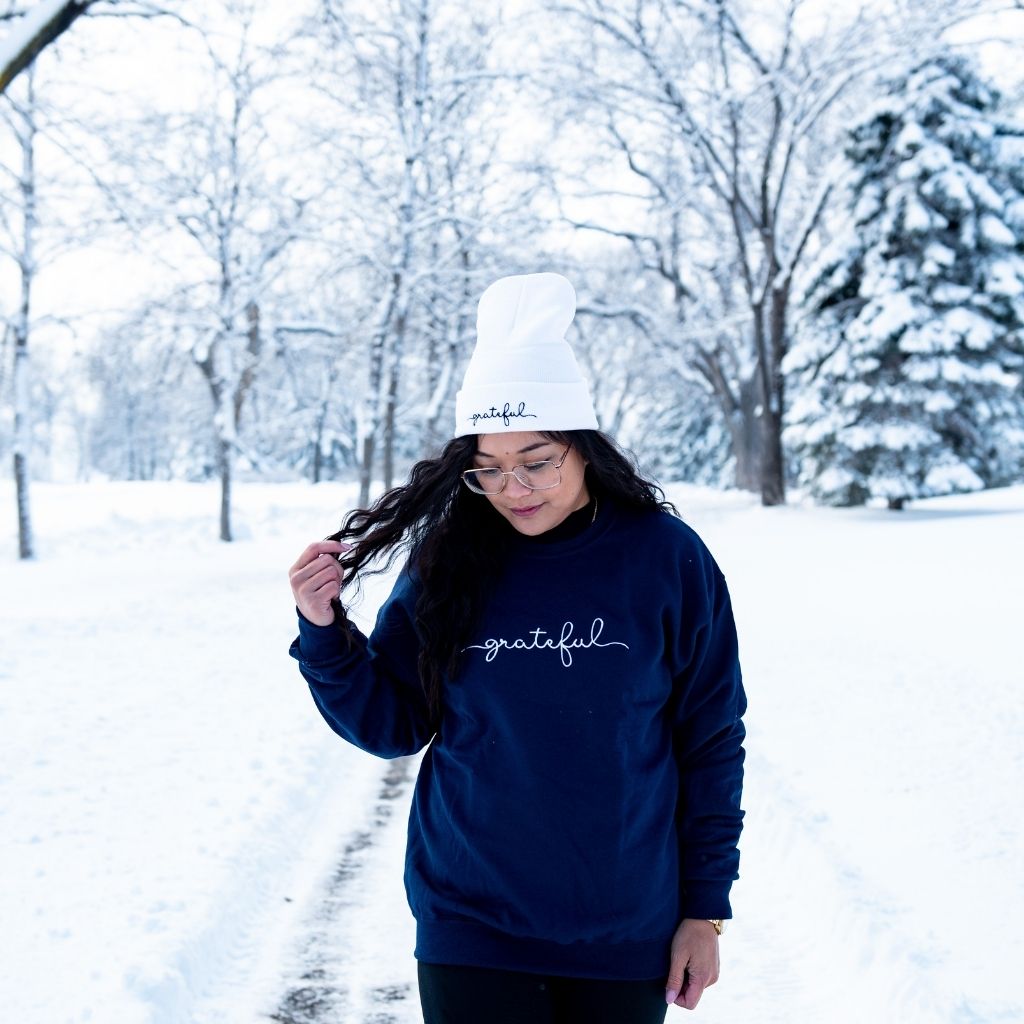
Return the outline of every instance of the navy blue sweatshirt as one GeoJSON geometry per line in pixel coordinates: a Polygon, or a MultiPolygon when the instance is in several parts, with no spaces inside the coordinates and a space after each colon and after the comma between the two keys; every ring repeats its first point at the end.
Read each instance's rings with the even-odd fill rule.
{"type": "Polygon", "coordinates": [[[421,762],[409,821],[405,881],[410,906],[417,921],[416,957],[425,961],[610,979],[665,977],[672,935],[682,918],[729,918],[729,886],[737,876],[745,705],[731,605],[723,575],[697,533],[667,512],[633,510],[603,500],[596,521],[574,537],[541,544],[517,534],[457,678],[446,680],[442,732],[434,739],[417,673],[416,581],[403,569],[368,638],[359,633],[350,652],[336,627],[317,627],[303,619],[292,649],[322,714],[338,735],[382,758],[415,753],[430,744],[421,762]]]}

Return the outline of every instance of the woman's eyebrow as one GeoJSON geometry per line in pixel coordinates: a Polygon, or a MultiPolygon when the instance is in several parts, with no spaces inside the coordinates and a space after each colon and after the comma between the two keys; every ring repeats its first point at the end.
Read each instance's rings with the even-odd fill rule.
{"type": "MultiPolygon", "coordinates": [[[[520,455],[554,443],[549,441],[535,443],[520,450],[516,453],[520,455]]],[[[488,458],[497,458],[497,456],[491,455],[478,449],[475,453],[476,456],[488,458]]]]}

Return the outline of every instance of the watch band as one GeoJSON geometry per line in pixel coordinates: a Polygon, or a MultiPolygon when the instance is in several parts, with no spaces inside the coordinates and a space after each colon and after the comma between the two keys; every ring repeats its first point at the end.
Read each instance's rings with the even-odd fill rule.
{"type": "Polygon", "coordinates": [[[725,928],[725,921],[722,919],[707,919],[714,928],[717,935],[721,936],[725,928]]]}

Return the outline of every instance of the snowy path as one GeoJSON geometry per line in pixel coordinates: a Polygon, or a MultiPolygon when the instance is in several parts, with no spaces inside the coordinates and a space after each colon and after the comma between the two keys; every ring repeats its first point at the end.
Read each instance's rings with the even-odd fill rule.
{"type": "Polygon", "coordinates": [[[338,861],[326,884],[316,888],[301,925],[301,941],[284,957],[284,995],[269,1017],[278,1024],[411,1024],[421,1021],[411,950],[414,940],[412,919],[405,907],[401,884],[407,815],[418,758],[400,758],[384,764],[380,788],[367,808],[367,818],[346,838],[338,861]]]}

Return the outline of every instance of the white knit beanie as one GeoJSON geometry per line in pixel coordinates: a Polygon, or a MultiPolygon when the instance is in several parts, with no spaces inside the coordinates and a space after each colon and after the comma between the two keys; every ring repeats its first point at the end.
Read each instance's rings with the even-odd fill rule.
{"type": "Polygon", "coordinates": [[[477,342],[456,401],[455,436],[524,431],[599,429],[590,393],[565,334],[576,313],[576,293],[568,280],[557,273],[542,273],[501,278],[488,287],[478,303],[477,342]]]}

